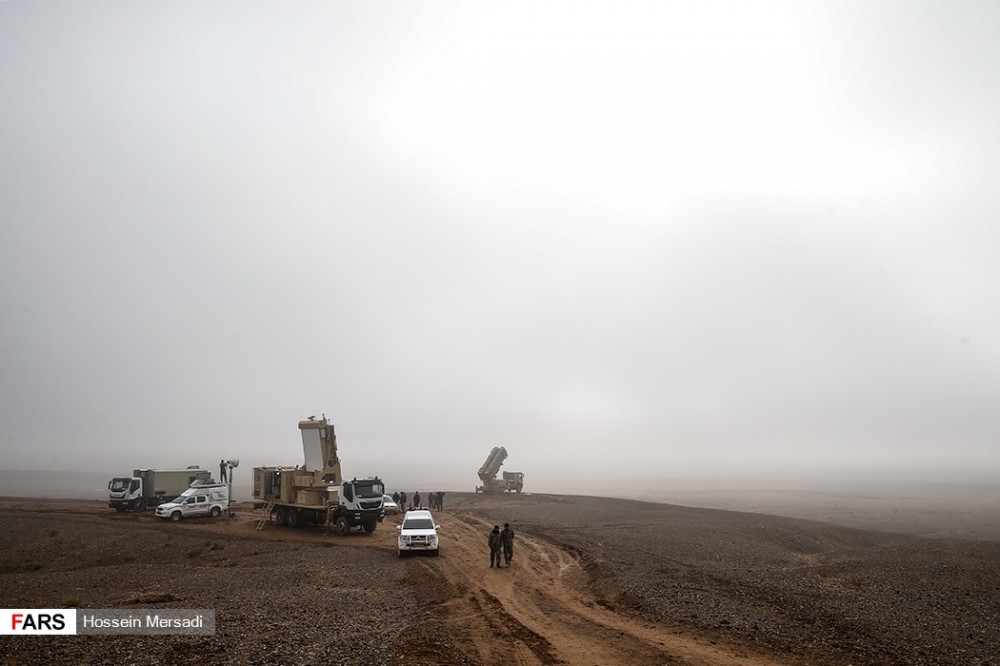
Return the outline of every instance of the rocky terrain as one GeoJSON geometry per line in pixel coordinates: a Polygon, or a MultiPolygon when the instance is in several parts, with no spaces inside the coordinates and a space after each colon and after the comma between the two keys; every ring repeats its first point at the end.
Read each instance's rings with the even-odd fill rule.
{"type": "Polygon", "coordinates": [[[871,664],[1000,664],[1000,544],[992,542],[928,539],[850,529],[817,522],[752,514],[583,497],[546,496],[509,501],[505,498],[474,501],[469,508],[489,519],[509,521],[580,553],[595,595],[603,603],[660,623],[732,643],[756,646],[784,656],[792,663],[871,664]]]}
{"type": "Polygon", "coordinates": [[[926,539],[852,529],[798,519],[610,499],[551,495],[487,497],[449,493],[447,510],[440,512],[442,556],[397,559],[392,517],[372,535],[331,536],[319,528],[289,529],[272,526],[256,532],[259,513],[244,505],[233,519],[162,522],[150,515],[117,514],[98,501],[0,500],[0,603],[4,607],[153,608],[214,608],[218,632],[212,637],[75,636],[3,638],[0,663],[397,664],[638,664],[999,664],[1000,649],[1000,544],[991,541],[926,539]],[[514,568],[490,571],[484,538],[490,525],[509,521],[518,533],[514,568]]]}

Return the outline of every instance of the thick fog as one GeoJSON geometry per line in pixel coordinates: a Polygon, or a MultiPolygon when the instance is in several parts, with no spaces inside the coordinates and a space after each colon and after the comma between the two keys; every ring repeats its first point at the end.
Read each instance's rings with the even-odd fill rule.
{"type": "Polygon", "coordinates": [[[345,474],[471,490],[492,446],[508,447],[506,469],[525,472],[526,490],[541,492],[700,486],[809,487],[833,479],[995,479],[1000,469],[1000,9],[989,2],[324,3],[7,1],[0,11],[0,468],[128,473],[133,467],[215,466],[220,458],[240,458],[243,466],[303,463],[297,420],[325,413],[336,425],[345,474]]]}

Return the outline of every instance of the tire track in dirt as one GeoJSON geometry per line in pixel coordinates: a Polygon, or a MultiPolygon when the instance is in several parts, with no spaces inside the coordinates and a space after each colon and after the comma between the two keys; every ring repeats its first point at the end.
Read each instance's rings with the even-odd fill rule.
{"type": "MultiPolygon", "coordinates": [[[[440,514],[442,551],[440,558],[415,558],[408,563],[433,586],[443,585],[433,612],[435,631],[447,632],[449,648],[407,644],[400,656],[406,664],[474,663],[492,665],[600,664],[604,665],[665,664],[744,666],[779,666],[784,662],[754,654],[737,646],[727,646],[679,634],[669,628],[619,614],[604,604],[616,594],[612,580],[605,580],[599,564],[586,553],[519,532],[515,545],[515,563],[512,568],[490,569],[486,537],[492,525],[457,508],[440,514]]],[[[235,519],[198,519],[167,524],[149,514],[115,514],[99,503],[48,502],[41,506],[31,501],[0,502],[0,511],[35,514],[39,519],[56,518],[157,530],[173,534],[205,534],[215,538],[299,542],[335,547],[372,548],[395,555],[395,518],[371,535],[329,536],[323,530],[279,528],[255,531],[260,514],[242,507],[235,519]]]]}
{"type": "Polygon", "coordinates": [[[516,541],[512,568],[490,569],[486,539],[492,525],[459,509],[443,514],[441,558],[423,564],[443,578],[449,592],[444,614],[453,631],[467,637],[476,651],[475,658],[483,664],[656,664],[778,666],[783,662],[748,652],[744,648],[699,641],[661,626],[623,616],[603,606],[588,590],[588,575],[582,563],[583,555],[519,532],[516,541]]]}

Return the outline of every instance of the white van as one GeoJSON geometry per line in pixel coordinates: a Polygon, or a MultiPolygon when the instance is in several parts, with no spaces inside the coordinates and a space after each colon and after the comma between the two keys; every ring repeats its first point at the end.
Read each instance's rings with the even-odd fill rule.
{"type": "Polygon", "coordinates": [[[214,484],[195,484],[191,486],[171,502],[159,505],[156,509],[156,515],[162,519],[170,519],[176,522],[185,517],[208,516],[217,517],[229,510],[229,487],[225,484],[218,483],[214,484]]]}

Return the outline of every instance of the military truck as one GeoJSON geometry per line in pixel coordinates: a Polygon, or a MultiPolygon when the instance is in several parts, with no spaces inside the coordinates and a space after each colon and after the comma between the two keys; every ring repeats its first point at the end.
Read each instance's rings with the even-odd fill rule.
{"type": "Polygon", "coordinates": [[[313,417],[299,422],[305,461],[303,466],[270,466],[253,468],[253,495],[256,508],[265,508],[274,522],[294,528],[306,523],[332,526],[337,534],[345,534],[354,528],[360,528],[370,534],[384,518],[383,498],[385,486],[378,477],[346,480],[342,477],[334,427],[324,416],[318,420],[313,417]]]}
{"type": "Polygon", "coordinates": [[[484,485],[476,487],[475,491],[490,494],[506,492],[522,492],[525,475],[521,472],[503,472],[501,479],[497,479],[496,476],[508,455],[505,447],[494,447],[483,465],[479,470],[478,475],[484,485]]]}
{"type": "Polygon", "coordinates": [[[191,466],[183,469],[135,469],[131,477],[117,477],[109,481],[109,507],[121,512],[128,510],[142,512],[148,507],[153,507],[172,500],[181,494],[194,483],[211,481],[211,472],[196,466],[191,466]]]}

